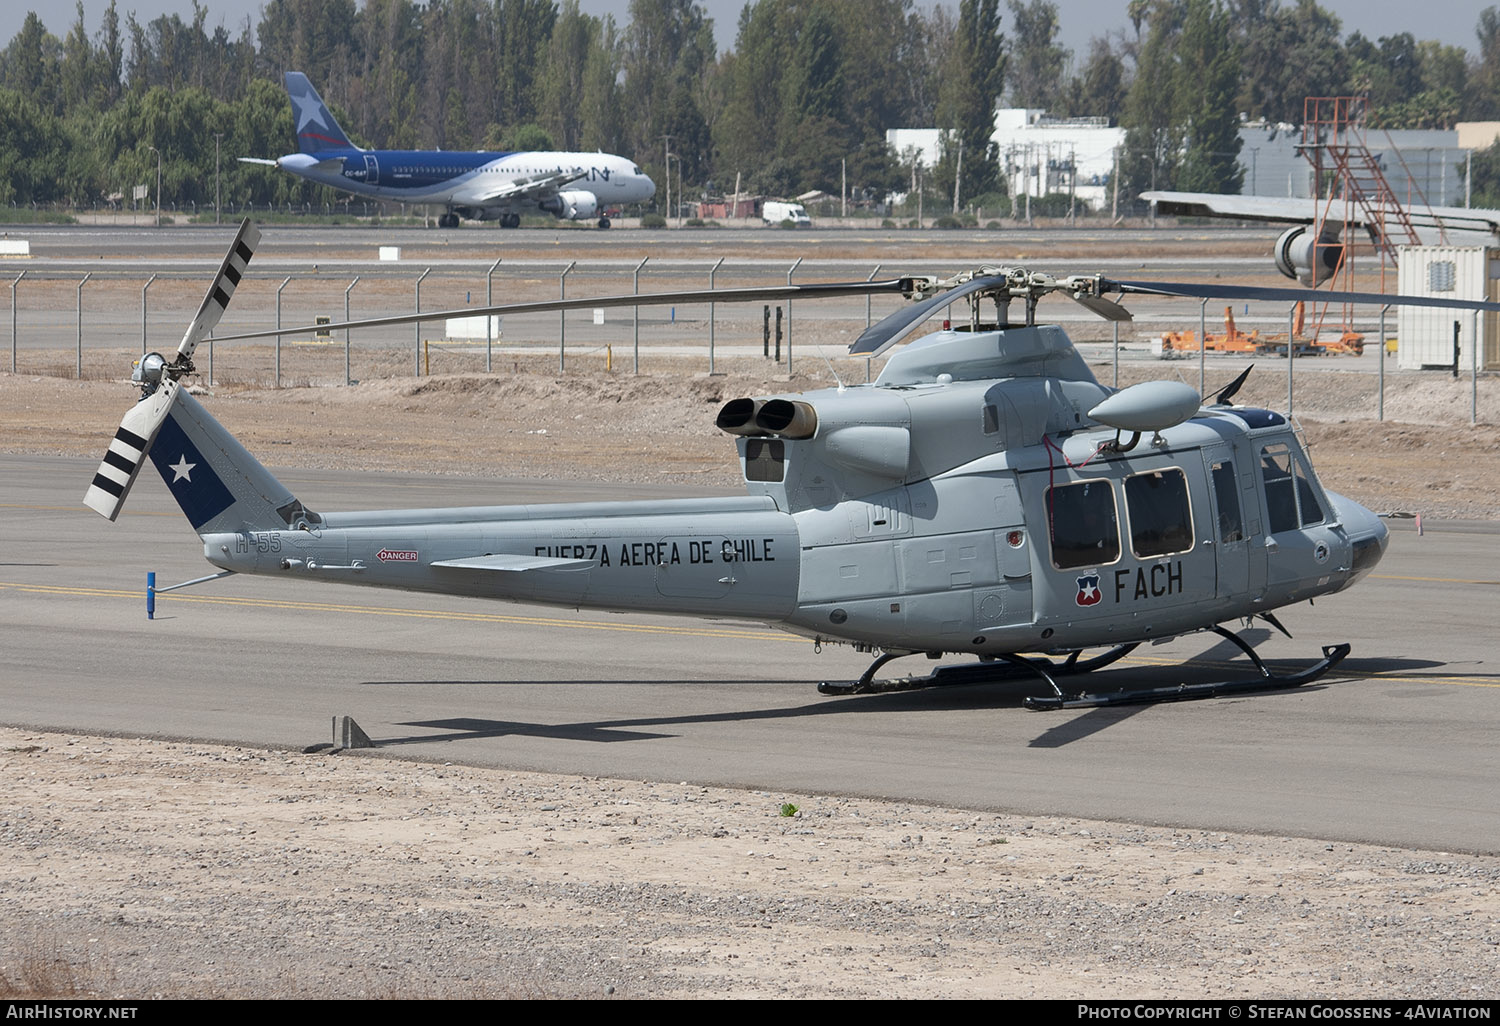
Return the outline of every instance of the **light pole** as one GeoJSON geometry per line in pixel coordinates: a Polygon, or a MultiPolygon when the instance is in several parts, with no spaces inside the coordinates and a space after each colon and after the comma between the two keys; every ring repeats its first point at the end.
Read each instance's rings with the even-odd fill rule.
{"type": "Polygon", "coordinates": [[[161,213],[160,198],[162,161],[161,152],[153,146],[147,145],[148,150],[156,154],[158,166],[157,171],[156,194],[156,206],[155,223],[158,228],[161,223],[160,219],[161,213]]]}
{"type": "Polygon", "coordinates": [[[666,208],[667,216],[670,217],[671,201],[671,185],[670,162],[673,155],[670,152],[670,135],[663,135],[664,151],[665,178],[666,196],[666,208]]]}
{"type": "Polygon", "coordinates": [[[668,152],[666,156],[667,160],[667,174],[666,172],[668,203],[669,207],[667,217],[672,217],[670,184],[671,180],[671,161],[676,160],[678,168],[678,186],[679,184],[677,203],[677,227],[681,227],[680,207],[682,202],[681,196],[682,192],[682,158],[677,154],[668,152]]]}

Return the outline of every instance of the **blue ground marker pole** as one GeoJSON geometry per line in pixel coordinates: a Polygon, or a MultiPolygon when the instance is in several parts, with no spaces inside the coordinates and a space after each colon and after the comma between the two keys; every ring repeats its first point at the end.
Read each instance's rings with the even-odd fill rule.
{"type": "Polygon", "coordinates": [[[155,572],[148,572],[147,577],[146,602],[147,614],[148,621],[154,619],[154,615],[156,591],[155,587],[156,581],[156,576],[155,572]]]}

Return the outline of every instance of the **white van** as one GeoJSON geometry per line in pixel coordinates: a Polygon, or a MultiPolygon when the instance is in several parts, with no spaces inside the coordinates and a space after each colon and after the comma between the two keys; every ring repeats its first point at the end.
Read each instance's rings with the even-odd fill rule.
{"type": "Polygon", "coordinates": [[[767,225],[778,225],[789,220],[796,227],[811,227],[812,223],[803,206],[798,203],[768,200],[762,204],[762,220],[767,225]]]}

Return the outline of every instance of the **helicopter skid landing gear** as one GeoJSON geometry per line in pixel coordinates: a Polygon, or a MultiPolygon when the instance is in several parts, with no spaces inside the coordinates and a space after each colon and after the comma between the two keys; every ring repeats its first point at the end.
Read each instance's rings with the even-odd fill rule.
{"type": "Polygon", "coordinates": [[[1203,699],[1238,693],[1290,689],[1315,681],[1337,666],[1349,654],[1351,647],[1347,644],[1322,646],[1322,659],[1297,672],[1281,675],[1273,674],[1244,640],[1217,625],[1212,629],[1241,648],[1255,665],[1258,675],[1235,681],[1197,683],[1109,693],[1065,695],[1050,676],[1039,672],[1052,687],[1054,695],[1026,698],[1022,704],[1028,709],[1046,710],[1203,699]]]}
{"type": "Polygon", "coordinates": [[[817,690],[824,695],[846,695],[915,690],[937,687],[968,685],[1004,681],[1037,674],[1052,682],[1052,675],[1067,675],[1087,673],[1111,664],[1136,649],[1136,643],[1117,646],[1089,659],[1080,659],[1081,651],[1072,651],[1060,662],[1044,659],[1025,659],[1014,656],[1001,656],[1010,666],[996,666],[991,662],[939,668],[927,676],[875,681],[874,674],[889,661],[913,653],[901,652],[886,652],[878,657],[858,680],[850,683],[820,682],[817,690]]]}

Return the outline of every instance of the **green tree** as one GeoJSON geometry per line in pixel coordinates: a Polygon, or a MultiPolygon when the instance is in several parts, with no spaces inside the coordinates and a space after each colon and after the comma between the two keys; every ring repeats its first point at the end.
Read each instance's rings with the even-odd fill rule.
{"type": "Polygon", "coordinates": [[[1228,14],[1218,0],[1155,0],[1146,7],[1131,7],[1148,27],[1122,122],[1127,130],[1121,169],[1123,190],[1130,196],[1150,188],[1229,193],[1239,192],[1244,174],[1237,163],[1240,146],[1235,98],[1239,88],[1238,52],[1230,38],[1228,14]]]}
{"type": "Polygon", "coordinates": [[[683,161],[681,173],[685,181],[697,181],[711,163],[710,131],[701,103],[715,56],[711,21],[700,6],[688,0],[631,0],[629,7],[631,21],[624,34],[621,66],[624,77],[623,111],[627,144],[637,159],[664,173],[663,165],[654,165],[655,155],[664,153],[665,139],[670,139],[670,151],[683,161]]]}
{"type": "Polygon", "coordinates": [[[1057,99],[1063,90],[1063,73],[1071,53],[1057,44],[1056,38],[1060,25],[1057,5],[1049,0],[1033,0],[1029,5],[1017,0],[1007,0],[1011,16],[1011,51],[1007,66],[1008,78],[1007,97],[1012,107],[1055,109],[1057,99]]]}
{"type": "Polygon", "coordinates": [[[944,130],[949,143],[935,173],[941,188],[946,188],[951,201],[954,179],[960,180],[960,198],[994,190],[997,186],[997,150],[990,138],[994,130],[994,114],[1006,73],[1005,39],[1001,33],[998,0],[960,0],[958,24],[936,110],[938,127],[944,130]]]}
{"type": "Polygon", "coordinates": [[[15,91],[49,112],[54,109],[59,99],[61,43],[46,30],[39,17],[33,12],[28,12],[21,29],[0,55],[0,86],[15,91]]]}
{"type": "Polygon", "coordinates": [[[1116,124],[1123,114],[1128,90],[1126,83],[1126,70],[1124,61],[1107,38],[1096,37],[1091,40],[1089,58],[1080,73],[1067,81],[1056,109],[1059,115],[1073,117],[1103,117],[1116,124]]]}
{"type": "Polygon", "coordinates": [[[1232,36],[1241,48],[1238,108],[1251,117],[1277,123],[1301,124],[1304,117],[1304,98],[1311,96],[1331,96],[1343,93],[1348,75],[1348,60],[1340,38],[1340,20],[1310,0],[1298,0],[1290,7],[1282,7],[1273,0],[1239,0],[1232,19],[1232,36]]]}
{"type": "Polygon", "coordinates": [[[1476,28],[1476,36],[1479,46],[1477,66],[1470,78],[1465,103],[1465,118],[1471,120],[1500,120],[1500,8],[1492,6],[1481,11],[1476,28]]]}

